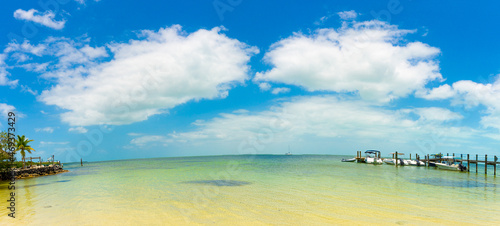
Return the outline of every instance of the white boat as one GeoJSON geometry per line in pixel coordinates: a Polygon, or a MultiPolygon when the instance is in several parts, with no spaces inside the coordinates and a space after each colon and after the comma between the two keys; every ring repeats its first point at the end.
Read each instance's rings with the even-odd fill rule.
{"type": "Polygon", "coordinates": [[[445,156],[441,158],[446,160],[439,163],[435,163],[438,169],[450,170],[457,171],[463,171],[467,170],[467,167],[463,166],[462,164],[455,161],[456,157],[450,156],[445,156]]]}
{"type": "Polygon", "coordinates": [[[390,165],[395,165],[395,160],[393,159],[384,159],[383,162],[390,165]]]}
{"type": "Polygon", "coordinates": [[[355,162],[356,158],[346,159],[345,160],[343,157],[342,162],[355,162]]]}
{"type": "Polygon", "coordinates": [[[364,153],[368,156],[365,157],[365,163],[372,164],[383,164],[383,160],[377,156],[380,156],[380,151],[374,150],[368,150],[364,153]]]}
{"type": "Polygon", "coordinates": [[[365,160],[366,163],[371,164],[383,164],[383,160],[379,158],[370,157],[366,157],[365,160]]]}
{"type": "Polygon", "coordinates": [[[423,161],[411,160],[406,160],[410,166],[425,166],[425,163],[423,161]]]}

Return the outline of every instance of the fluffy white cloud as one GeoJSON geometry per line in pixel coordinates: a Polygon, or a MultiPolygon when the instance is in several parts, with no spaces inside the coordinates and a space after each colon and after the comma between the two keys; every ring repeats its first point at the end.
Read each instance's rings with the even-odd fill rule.
{"type": "Polygon", "coordinates": [[[355,19],[358,15],[359,14],[354,11],[355,10],[351,10],[349,11],[345,11],[337,13],[341,19],[346,20],[350,20],[355,19]]]}
{"type": "MultiPolygon", "coordinates": [[[[481,125],[486,128],[495,128],[500,130],[500,74],[493,83],[484,84],[466,80],[457,81],[451,85],[445,84],[433,89],[422,91],[416,95],[425,99],[434,100],[451,99],[452,105],[463,105],[468,109],[479,106],[484,106],[487,110],[480,112],[482,114],[480,122],[481,125]]],[[[489,137],[499,137],[497,136],[493,136],[489,135],[489,137]]]]}
{"type": "Polygon", "coordinates": [[[270,90],[271,86],[269,83],[260,83],[259,86],[260,90],[265,91],[270,90]]]}
{"type": "Polygon", "coordinates": [[[31,9],[27,11],[20,9],[19,9],[14,12],[14,18],[21,20],[31,21],[47,27],[52,28],[58,30],[63,29],[66,21],[64,20],[58,21],[54,20],[55,16],[55,14],[51,11],[45,11],[44,13],[40,13],[38,10],[32,9],[31,9]]]}
{"type": "Polygon", "coordinates": [[[53,133],[54,129],[55,128],[50,127],[46,127],[44,128],[35,128],[35,131],[38,132],[42,132],[53,133]]]}
{"type": "Polygon", "coordinates": [[[86,128],[82,127],[73,127],[68,129],[69,132],[82,133],[86,133],[89,131],[86,128]]]}
{"type": "Polygon", "coordinates": [[[447,84],[444,84],[444,85],[434,88],[430,90],[421,90],[416,93],[416,96],[419,97],[430,100],[434,100],[447,99],[453,97],[456,93],[453,91],[451,86],[447,84]]]}
{"type": "MultiPolygon", "coordinates": [[[[40,101],[50,105],[55,105],[69,111],[62,114],[62,121],[66,122],[73,126],[83,126],[101,124],[108,124],[119,125],[142,121],[153,115],[164,113],[169,109],[192,100],[223,98],[228,95],[228,91],[234,84],[242,83],[248,78],[249,58],[259,50],[233,39],[229,38],[220,32],[221,28],[215,28],[211,30],[202,29],[190,34],[186,34],[182,31],[180,26],[174,26],[156,31],[143,31],[143,40],[132,40],[128,43],[112,44],[108,46],[113,54],[113,59],[107,62],[88,64],[55,72],[52,77],[59,78],[59,83],[51,89],[43,91],[39,97],[40,101]]],[[[73,51],[69,54],[61,55],[59,61],[72,63],[79,60],[79,56],[73,56],[73,51]]],[[[104,54],[95,49],[88,50],[78,49],[89,57],[101,56],[104,54]]]]}
{"type": "Polygon", "coordinates": [[[288,93],[290,90],[290,88],[282,87],[278,87],[280,88],[275,88],[270,92],[273,94],[288,93]]]}
{"type": "Polygon", "coordinates": [[[452,102],[454,104],[463,104],[468,107],[474,107],[480,105],[482,105],[486,107],[485,115],[481,117],[481,121],[480,122],[484,127],[489,128],[487,127],[495,128],[500,130],[500,76],[497,77],[495,82],[486,84],[476,83],[472,81],[460,81],[456,82],[452,85],[455,96],[452,102]]]}
{"type": "Polygon", "coordinates": [[[422,90],[429,81],[442,79],[439,69],[438,63],[435,58],[441,50],[420,42],[403,42],[401,37],[414,31],[400,29],[396,26],[375,20],[373,21],[344,23],[340,29],[319,29],[311,35],[295,34],[272,45],[271,50],[265,54],[264,60],[274,66],[271,70],[257,73],[254,79],[257,82],[276,82],[300,86],[310,91],[357,92],[363,99],[381,102],[387,102],[393,99],[407,96],[418,90],[422,90]]]}
{"type": "Polygon", "coordinates": [[[0,113],[3,115],[1,116],[0,117],[4,118],[8,118],[8,113],[11,112],[15,112],[15,107],[4,103],[0,103],[0,113]]]}

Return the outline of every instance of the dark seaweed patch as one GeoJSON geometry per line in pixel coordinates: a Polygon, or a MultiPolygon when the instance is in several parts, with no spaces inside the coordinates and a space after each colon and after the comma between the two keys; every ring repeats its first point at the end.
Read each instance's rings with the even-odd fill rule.
{"type": "Polygon", "coordinates": [[[415,183],[432,185],[436,186],[455,187],[463,187],[467,188],[480,187],[493,187],[497,186],[495,184],[479,182],[480,181],[471,181],[467,180],[463,181],[458,181],[441,178],[424,178],[420,179],[417,179],[413,181],[415,183]]]}
{"type": "Polygon", "coordinates": [[[244,181],[228,180],[198,180],[194,181],[188,181],[184,183],[201,184],[203,184],[217,186],[241,186],[250,184],[252,183],[244,181]]]}
{"type": "Polygon", "coordinates": [[[61,180],[59,181],[55,181],[58,182],[68,182],[72,180],[61,180]]]}

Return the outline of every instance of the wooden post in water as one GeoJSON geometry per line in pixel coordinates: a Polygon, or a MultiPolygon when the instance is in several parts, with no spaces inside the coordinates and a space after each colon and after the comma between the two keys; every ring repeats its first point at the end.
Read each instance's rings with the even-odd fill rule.
{"type": "Polygon", "coordinates": [[[427,162],[426,163],[428,168],[430,166],[429,162],[430,164],[429,160],[430,162],[430,157],[428,153],[427,156],[427,162]]]}
{"type": "Polygon", "coordinates": [[[396,156],[395,160],[396,158],[395,163],[396,161],[395,165],[397,168],[398,164],[398,159],[399,161],[398,157],[398,153],[396,150],[395,155],[396,156]]]}
{"type": "Polygon", "coordinates": [[[475,162],[476,173],[478,173],[478,154],[476,154],[476,164],[475,162]]]}
{"type": "Polygon", "coordinates": [[[83,166],[83,161],[81,157],[81,166],[83,166]]]}
{"type": "Polygon", "coordinates": [[[487,155],[485,155],[485,174],[487,174],[487,164],[488,166],[487,161],[487,155]]]}
{"type": "Polygon", "coordinates": [[[467,154],[467,169],[469,173],[470,171],[470,165],[469,154],[467,154]]]}
{"type": "Polygon", "coordinates": [[[496,170],[497,156],[494,156],[494,174],[496,177],[496,170]]]}

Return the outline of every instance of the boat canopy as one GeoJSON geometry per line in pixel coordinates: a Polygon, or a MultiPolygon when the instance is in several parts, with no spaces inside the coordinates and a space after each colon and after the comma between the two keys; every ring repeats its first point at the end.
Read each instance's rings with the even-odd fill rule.
{"type": "Polygon", "coordinates": [[[380,151],[374,150],[368,150],[364,152],[367,154],[376,154],[380,153],[380,151]]]}

